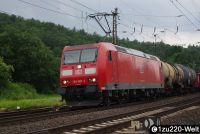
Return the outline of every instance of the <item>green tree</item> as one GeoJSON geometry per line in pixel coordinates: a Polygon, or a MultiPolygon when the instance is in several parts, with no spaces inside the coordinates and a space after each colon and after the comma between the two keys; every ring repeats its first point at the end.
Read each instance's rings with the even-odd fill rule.
{"type": "Polygon", "coordinates": [[[53,89],[57,86],[58,72],[59,67],[58,64],[58,60],[50,49],[44,45],[40,39],[26,32],[21,32],[16,29],[12,27],[7,27],[6,31],[0,34],[0,55],[4,57],[6,63],[11,64],[15,68],[15,72],[13,74],[13,80],[15,81],[32,84],[33,85],[40,91],[44,91],[48,89],[53,89]]]}
{"type": "Polygon", "coordinates": [[[12,66],[8,65],[5,63],[4,62],[2,58],[0,56],[0,87],[4,87],[10,82],[11,78],[11,73],[13,69],[12,66]]]}

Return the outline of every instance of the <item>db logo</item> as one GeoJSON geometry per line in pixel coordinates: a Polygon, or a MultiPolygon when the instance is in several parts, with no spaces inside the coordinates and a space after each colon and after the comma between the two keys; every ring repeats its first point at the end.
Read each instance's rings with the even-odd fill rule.
{"type": "Polygon", "coordinates": [[[75,74],[78,75],[82,74],[82,70],[80,68],[79,70],[75,70],[75,74]]]}

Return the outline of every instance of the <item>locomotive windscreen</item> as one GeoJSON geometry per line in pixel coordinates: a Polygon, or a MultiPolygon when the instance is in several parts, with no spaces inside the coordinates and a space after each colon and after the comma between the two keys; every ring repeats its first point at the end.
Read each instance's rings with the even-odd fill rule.
{"type": "Polygon", "coordinates": [[[93,48],[89,49],[75,50],[65,51],[64,54],[64,64],[78,63],[82,62],[80,63],[85,62],[95,62],[96,60],[97,54],[97,50],[96,48],[93,48]]]}

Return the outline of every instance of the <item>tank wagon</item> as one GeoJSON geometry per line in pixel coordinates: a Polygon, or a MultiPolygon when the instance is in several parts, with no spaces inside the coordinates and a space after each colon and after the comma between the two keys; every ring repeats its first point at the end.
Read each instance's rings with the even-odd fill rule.
{"type": "Polygon", "coordinates": [[[171,64],[164,62],[162,62],[162,68],[164,77],[165,85],[165,89],[171,89],[173,91],[177,92],[177,90],[183,91],[184,90],[189,90],[188,88],[194,87],[194,84],[196,80],[196,74],[194,70],[180,64],[171,65],[171,64]]]}
{"type": "Polygon", "coordinates": [[[155,96],[158,94],[162,94],[175,88],[193,87],[196,77],[195,72],[191,69],[179,64],[173,65],[161,61],[158,57],[148,54],[136,50],[114,45],[110,43],[100,42],[100,43],[72,46],[68,46],[64,47],[61,60],[60,71],[60,86],[62,91],[62,95],[68,104],[73,105],[96,105],[103,104],[107,105],[111,102],[120,102],[129,100],[133,99],[137,97],[151,96],[155,96]]]}
{"type": "Polygon", "coordinates": [[[198,73],[197,74],[197,75],[195,83],[195,87],[196,89],[200,89],[200,72],[198,73]]]}

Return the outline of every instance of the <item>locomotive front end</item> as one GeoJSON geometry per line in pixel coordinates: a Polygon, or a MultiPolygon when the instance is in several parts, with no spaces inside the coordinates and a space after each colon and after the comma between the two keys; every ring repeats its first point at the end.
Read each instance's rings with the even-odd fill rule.
{"type": "Polygon", "coordinates": [[[83,47],[79,46],[81,47],[66,47],[63,51],[60,69],[60,85],[63,99],[65,99],[66,103],[70,105],[96,105],[101,102],[101,93],[98,89],[98,68],[97,64],[98,51],[98,47],[92,46],[94,47],[83,47]]]}

